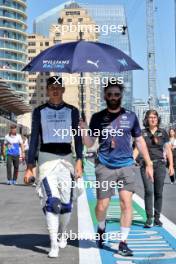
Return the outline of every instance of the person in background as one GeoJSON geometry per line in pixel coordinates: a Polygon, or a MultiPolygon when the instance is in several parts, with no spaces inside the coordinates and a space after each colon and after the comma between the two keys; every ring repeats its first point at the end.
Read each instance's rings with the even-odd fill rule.
{"type": "Polygon", "coordinates": [[[3,153],[4,157],[7,156],[7,160],[6,164],[7,170],[7,184],[10,185],[14,184],[14,186],[17,182],[17,181],[19,166],[20,147],[21,147],[22,155],[23,158],[25,158],[25,154],[23,142],[22,138],[20,134],[17,134],[17,126],[15,125],[11,125],[10,128],[9,135],[8,133],[5,137],[3,149],[3,153]],[[13,175],[12,174],[12,164],[14,168],[13,175]]]}
{"type": "Polygon", "coordinates": [[[162,226],[162,222],[160,220],[160,215],[162,207],[162,199],[164,182],[166,174],[166,166],[165,153],[169,162],[169,166],[168,171],[169,171],[169,175],[173,175],[174,171],[173,164],[173,160],[171,148],[169,144],[169,138],[167,133],[164,129],[160,128],[160,123],[161,121],[157,111],[155,110],[148,110],[145,115],[143,123],[145,129],[142,130],[142,134],[144,138],[148,148],[150,157],[153,163],[154,177],[154,182],[149,181],[148,177],[146,176],[145,169],[146,165],[143,161],[140,168],[143,182],[144,186],[144,191],[145,209],[147,218],[146,222],[144,226],[145,228],[149,228],[153,226],[153,224],[156,226],[162,226]],[[153,195],[154,197],[154,216],[153,213],[153,195]],[[154,217],[154,224],[153,221],[153,215],[154,217]]]}
{"type": "Polygon", "coordinates": [[[174,175],[170,176],[171,182],[172,185],[175,181],[176,173],[176,132],[174,128],[170,128],[169,131],[169,143],[170,143],[173,155],[173,159],[174,171],[174,175]]]}
{"type": "Polygon", "coordinates": [[[27,135],[23,135],[22,137],[24,146],[25,156],[25,162],[27,166],[28,156],[29,144],[28,140],[28,136],[27,135]]]}

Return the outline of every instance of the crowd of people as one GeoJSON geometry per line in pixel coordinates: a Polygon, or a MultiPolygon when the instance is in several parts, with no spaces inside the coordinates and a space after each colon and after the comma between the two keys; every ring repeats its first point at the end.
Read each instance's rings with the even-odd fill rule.
{"type": "Polygon", "coordinates": [[[27,167],[24,178],[24,183],[29,184],[31,177],[33,177],[37,162],[39,170],[39,174],[37,184],[37,189],[39,194],[42,199],[43,209],[45,216],[50,238],[51,248],[48,256],[52,258],[58,257],[60,247],[64,248],[67,244],[64,234],[70,221],[73,204],[73,191],[72,183],[82,177],[83,167],[83,146],[92,147],[98,137],[99,147],[95,163],[95,168],[96,180],[100,183],[100,187],[96,189],[97,193],[97,202],[95,210],[96,216],[98,223],[97,232],[99,236],[97,244],[101,249],[104,245],[104,234],[106,231],[106,215],[110,200],[118,185],[118,191],[119,195],[121,212],[120,227],[120,241],[118,250],[118,254],[125,256],[133,256],[133,252],[129,247],[127,242],[132,220],[132,195],[136,192],[137,180],[137,168],[136,164],[140,165],[141,175],[144,187],[144,195],[146,218],[145,228],[151,228],[153,225],[162,227],[160,216],[162,209],[162,198],[166,169],[168,166],[168,173],[173,183],[176,170],[176,133],[174,129],[170,129],[168,134],[160,125],[161,121],[156,109],[147,111],[144,120],[144,129],[141,130],[138,119],[135,113],[122,107],[122,101],[124,90],[124,85],[108,83],[104,90],[104,98],[107,105],[106,109],[94,114],[91,119],[89,126],[85,120],[80,119],[80,115],[77,108],[64,102],[63,97],[65,89],[62,85],[62,79],[57,76],[48,77],[46,90],[49,98],[47,103],[36,108],[33,113],[31,138],[29,146],[27,138],[17,134],[15,126],[11,127],[9,134],[5,136],[3,153],[7,158],[7,184],[16,184],[19,166],[19,156],[26,160],[27,167]],[[58,134],[53,134],[53,131],[66,129],[70,132],[70,127],[77,132],[74,138],[74,144],[72,144],[72,136],[68,134],[64,137],[58,134]],[[102,186],[105,180],[108,184],[108,188],[105,192],[102,186]],[[76,154],[76,159],[73,161],[73,150],[76,154]],[[12,174],[12,163],[14,167],[14,171],[12,174]],[[108,131],[105,138],[105,131],[108,131]],[[77,133],[80,129],[82,133],[77,133]],[[111,184],[115,182],[116,186],[111,184]]]}

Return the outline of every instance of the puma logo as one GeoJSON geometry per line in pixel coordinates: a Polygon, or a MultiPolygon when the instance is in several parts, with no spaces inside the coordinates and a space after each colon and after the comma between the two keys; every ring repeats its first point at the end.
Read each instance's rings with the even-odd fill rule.
{"type": "Polygon", "coordinates": [[[98,62],[99,64],[99,60],[95,61],[97,62],[90,61],[92,60],[87,60],[87,63],[90,64],[94,65],[98,70],[99,67],[98,62]]]}
{"type": "Polygon", "coordinates": [[[127,61],[123,58],[124,59],[118,59],[118,62],[124,66],[128,66],[128,65],[127,61]]]}

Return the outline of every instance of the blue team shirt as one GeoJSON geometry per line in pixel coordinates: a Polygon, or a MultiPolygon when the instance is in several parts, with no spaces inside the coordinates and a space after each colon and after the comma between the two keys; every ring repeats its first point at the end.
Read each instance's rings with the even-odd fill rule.
{"type": "Polygon", "coordinates": [[[11,135],[9,134],[5,136],[4,144],[7,146],[7,155],[15,156],[19,156],[20,154],[20,144],[24,143],[23,142],[22,137],[21,139],[21,135],[17,134],[15,135],[11,135]]]}
{"type": "Polygon", "coordinates": [[[106,109],[93,115],[90,124],[91,136],[99,138],[99,145],[98,158],[101,163],[109,168],[119,168],[123,167],[130,166],[134,164],[132,142],[132,138],[140,137],[142,133],[139,124],[137,117],[135,113],[124,108],[120,108],[122,109],[117,113],[111,113],[106,109]]]}

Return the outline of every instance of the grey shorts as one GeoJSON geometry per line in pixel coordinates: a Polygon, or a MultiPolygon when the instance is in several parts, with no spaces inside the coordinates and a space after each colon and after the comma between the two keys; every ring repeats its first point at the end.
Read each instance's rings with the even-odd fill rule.
{"type": "Polygon", "coordinates": [[[97,199],[111,198],[109,197],[114,196],[117,189],[118,187],[118,191],[125,190],[129,191],[134,193],[136,189],[137,179],[137,167],[134,165],[126,167],[115,169],[110,169],[100,163],[98,163],[95,168],[96,180],[98,184],[96,185],[97,199]]]}

